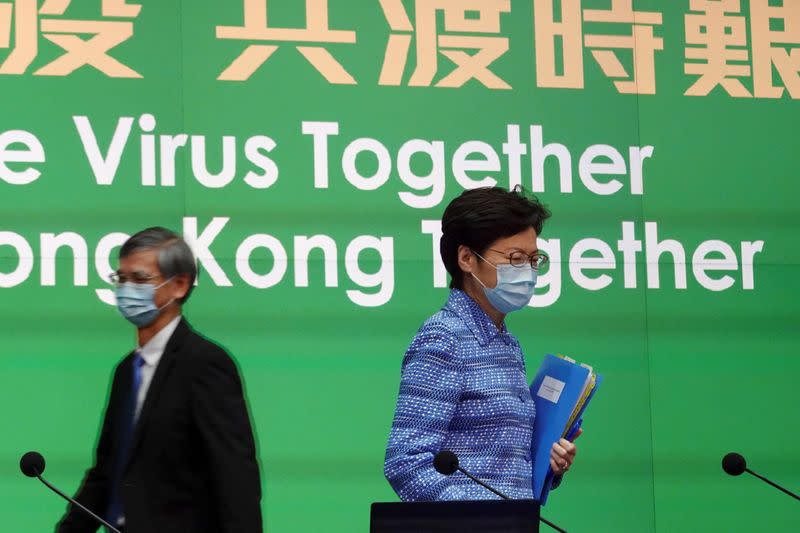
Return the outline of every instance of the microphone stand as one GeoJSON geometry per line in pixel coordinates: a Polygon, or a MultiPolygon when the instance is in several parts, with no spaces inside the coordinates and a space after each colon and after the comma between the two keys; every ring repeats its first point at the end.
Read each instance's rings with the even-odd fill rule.
{"type": "Polygon", "coordinates": [[[114,533],[121,533],[120,531],[105,520],[101,518],[84,506],[76,500],[68,496],[56,487],[50,483],[36,470],[34,470],[36,477],[49,488],[66,500],[74,504],[79,508],[106,527],[114,533]]]}
{"type": "MultiPolygon", "coordinates": [[[[499,496],[505,500],[510,500],[513,499],[498,490],[488,485],[471,474],[462,468],[463,467],[458,466],[457,469],[464,474],[470,479],[495,494],[499,496]]],[[[566,531],[549,521],[540,515],[539,520],[554,529],[560,533],[567,533],[566,531]]]]}
{"type": "Polygon", "coordinates": [[[751,474],[772,486],[794,498],[800,501],[800,497],[792,492],[784,488],[764,477],[760,475],[748,468],[745,468],[745,471],[751,474]]]}

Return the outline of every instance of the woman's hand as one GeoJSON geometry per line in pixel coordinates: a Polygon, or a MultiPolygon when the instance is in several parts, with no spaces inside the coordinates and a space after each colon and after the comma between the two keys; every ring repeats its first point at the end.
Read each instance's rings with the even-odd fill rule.
{"type": "MultiPolygon", "coordinates": [[[[574,443],[563,438],[553,444],[551,451],[550,462],[551,468],[556,476],[562,475],[568,471],[572,464],[577,453],[577,449],[574,443]]],[[[573,441],[576,440],[583,432],[582,428],[577,431],[573,441]]]]}

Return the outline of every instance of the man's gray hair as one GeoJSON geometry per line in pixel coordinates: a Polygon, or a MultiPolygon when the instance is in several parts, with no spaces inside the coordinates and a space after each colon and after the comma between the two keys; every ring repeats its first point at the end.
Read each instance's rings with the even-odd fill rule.
{"type": "Polygon", "coordinates": [[[185,296],[179,302],[184,303],[189,297],[194,287],[194,283],[197,275],[197,268],[194,256],[189,246],[181,236],[170,230],[162,227],[152,227],[141,231],[130,237],[122,246],[119,253],[120,259],[144,250],[158,250],[157,257],[157,264],[162,276],[166,279],[179,275],[186,274],[189,278],[189,288],[185,296]]]}

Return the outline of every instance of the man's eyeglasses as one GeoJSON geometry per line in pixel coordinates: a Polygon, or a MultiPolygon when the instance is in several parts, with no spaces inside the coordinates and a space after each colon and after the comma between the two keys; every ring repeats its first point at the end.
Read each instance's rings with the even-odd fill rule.
{"type": "Polygon", "coordinates": [[[121,285],[127,282],[130,282],[140,284],[148,283],[162,277],[159,275],[153,275],[141,272],[135,272],[128,276],[119,272],[114,272],[109,275],[109,280],[116,285],[121,285]]]}
{"type": "Polygon", "coordinates": [[[547,263],[549,259],[546,255],[538,252],[532,255],[529,255],[521,251],[514,251],[509,253],[494,249],[489,250],[499,253],[508,258],[511,265],[520,268],[529,265],[533,270],[537,270],[547,263]]]}

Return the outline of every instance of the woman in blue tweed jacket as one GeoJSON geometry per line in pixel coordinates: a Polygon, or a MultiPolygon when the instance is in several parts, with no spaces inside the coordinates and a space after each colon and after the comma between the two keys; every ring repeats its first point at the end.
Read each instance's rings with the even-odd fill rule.
{"type": "MultiPolygon", "coordinates": [[[[451,292],[443,308],[424,322],[404,356],[399,394],[384,465],[385,476],[403,501],[492,499],[498,497],[461,474],[444,476],[433,469],[433,456],[444,448],[458,455],[462,467],[512,498],[532,498],[532,471],[530,447],[536,408],[529,392],[523,355],[518,340],[504,327],[505,314],[526,307],[532,296],[539,268],[548,259],[538,251],[536,239],[550,213],[542,204],[518,190],[508,191],[497,187],[468,190],[448,204],[442,219],[441,257],[451,277],[451,292]]],[[[575,444],[562,439],[552,446],[550,462],[555,475],[561,476],[571,467],[576,451],[575,444]]]]}

